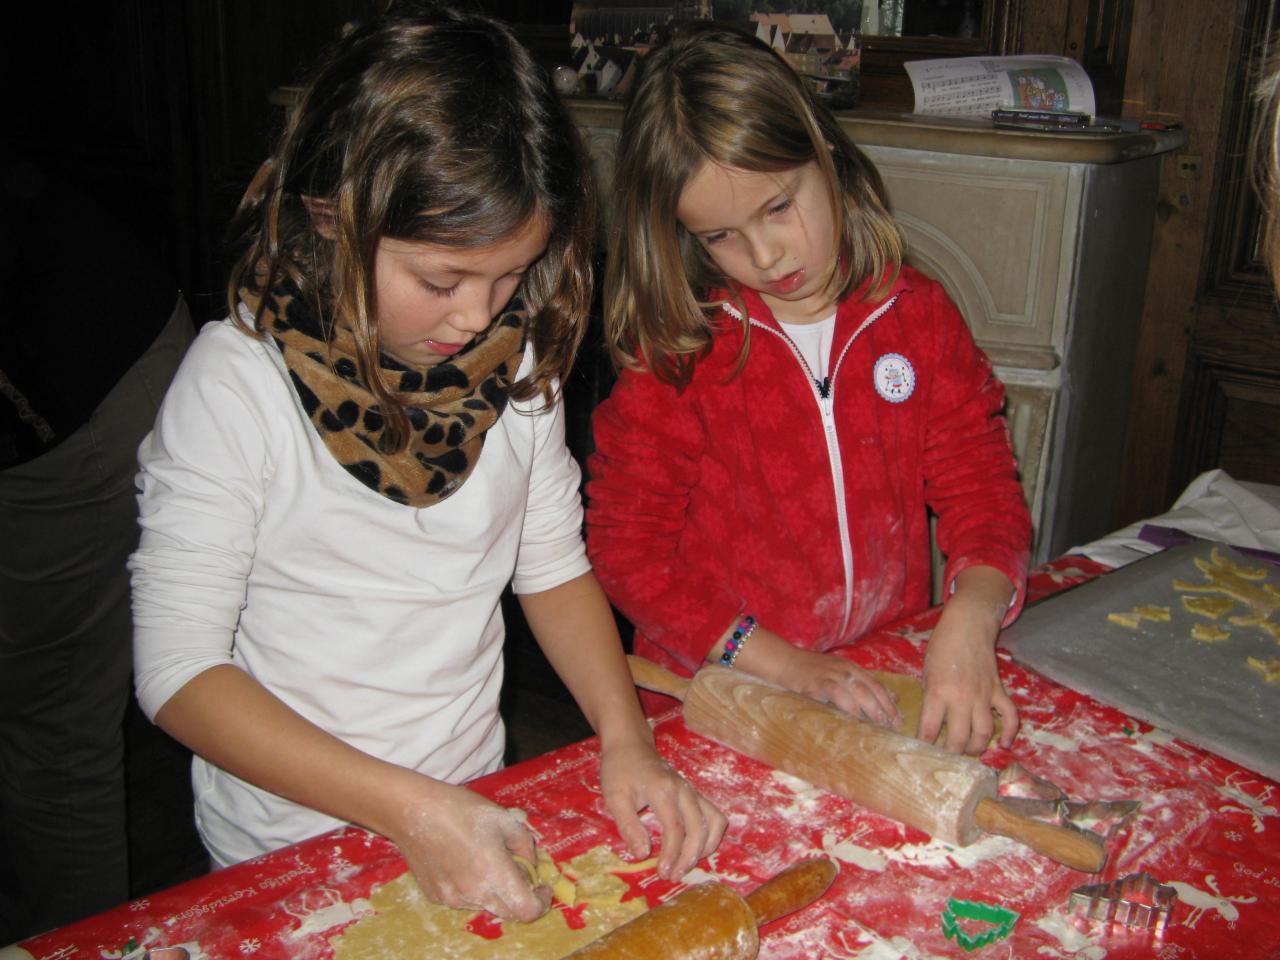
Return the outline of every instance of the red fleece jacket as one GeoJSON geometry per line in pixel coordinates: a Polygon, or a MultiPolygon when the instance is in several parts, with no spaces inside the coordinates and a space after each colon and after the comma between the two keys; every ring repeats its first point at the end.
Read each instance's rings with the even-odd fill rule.
{"type": "Polygon", "coordinates": [[[822,651],[851,642],[875,627],[929,606],[930,574],[928,510],[936,514],[947,585],[966,567],[982,564],[1001,569],[1018,588],[1007,622],[1017,616],[1023,601],[1031,528],[1001,410],[1005,391],[941,285],[906,267],[891,293],[877,305],[849,298],[839,307],[831,358],[829,398],[821,398],[797,352],[757,295],[745,293],[751,324],[749,356],[740,374],[733,376],[743,333],[732,315],[682,392],[645,373],[625,372],[593,416],[596,451],[589,461],[588,552],[607,595],[636,628],[636,652],[689,676],[739,615],[752,612],[764,626],[800,647],[822,651]]]}

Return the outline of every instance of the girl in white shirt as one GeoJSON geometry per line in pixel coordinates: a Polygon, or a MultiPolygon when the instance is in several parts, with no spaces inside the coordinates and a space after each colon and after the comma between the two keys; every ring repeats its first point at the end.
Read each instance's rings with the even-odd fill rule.
{"type": "Polygon", "coordinates": [[[513,854],[534,860],[533,838],[515,815],[460,785],[501,765],[502,589],[511,582],[536,638],[601,738],[603,797],[631,854],[646,857],[651,841],[637,814],[648,806],[663,831],[658,871],[675,879],[716,848],[724,817],[661,761],[638,704],[612,618],[582,549],[578,469],[566,449],[558,390],[581,339],[591,287],[592,200],[570,122],[544,75],[503,25],[482,16],[422,4],[392,11],[347,35],[321,64],[293,111],[278,147],[251,183],[236,218],[242,252],[227,287],[231,318],[206,327],[192,347],[140,452],[141,545],[132,559],[137,686],[140,703],[159,725],[193,749],[198,828],[215,861],[225,865],[352,821],[395,841],[430,899],[529,921],[549,908],[550,890],[531,887],[513,854]]]}

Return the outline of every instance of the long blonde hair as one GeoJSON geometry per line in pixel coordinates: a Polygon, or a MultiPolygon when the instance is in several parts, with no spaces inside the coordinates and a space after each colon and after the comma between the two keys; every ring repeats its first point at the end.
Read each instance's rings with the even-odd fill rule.
{"type": "MultiPolygon", "coordinates": [[[[839,300],[870,279],[866,299],[881,298],[901,267],[904,241],[888,210],[882,183],[873,166],[849,139],[831,114],[811,96],[801,79],[775,51],[753,36],[720,24],[702,22],[678,29],[667,43],[647,56],[624,113],[615,177],[618,192],[605,284],[605,331],[611,355],[619,367],[651,370],[659,379],[679,387],[688,383],[697,360],[711,345],[713,307],[701,299],[715,286],[734,288],[678,220],[675,208],[686,185],[705,161],[750,172],[778,173],[816,162],[826,181],[834,211],[840,255],[833,266],[839,300]]],[[[743,358],[749,342],[744,334],[743,358]]]]}
{"type": "Polygon", "coordinates": [[[550,397],[554,378],[566,378],[585,329],[591,299],[594,234],[594,196],[573,125],[546,75],[503,23],[442,4],[404,1],[343,37],[323,59],[298,100],[276,148],[250,184],[232,225],[238,256],[225,293],[234,318],[243,288],[259,295],[287,277],[325,324],[346,321],[355,333],[362,376],[388,416],[391,453],[402,448],[408,437],[406,408],[380,372],[374,267],[379,240],[389,238],[465,247],[488,246],[541,217],[551,225],[547,251],[526,274],[519,291],[530,313],[529,335],[538,361],[532,373],[509,389],[513,398],[550,397]],[[324,211],[325,231],[318,231],[306,204],[324,211]]]}

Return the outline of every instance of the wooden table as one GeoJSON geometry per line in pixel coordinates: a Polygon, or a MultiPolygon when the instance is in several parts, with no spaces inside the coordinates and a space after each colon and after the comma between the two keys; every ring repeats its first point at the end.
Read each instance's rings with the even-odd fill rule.
{"type": "MultiPolygon", "coordinates": [[[[1000,837],[989,836],[966,848],[955,848],[748,760],[688,731],[675,709],[656,718],[655,732],[663,755],[727,813],[731,822],[722,847],[685,882],[717,879],[744,892],[796,860],[824,853],[840,862],[840,875],[823,901],[764,930],[761,956],[770,960],[924,960],[971,955],[943,935],[941,919],[951,897],[999,905],[1020,915],[1009,936],[971,954],[984,957],[1180,960],[1234,958],[1280,959],[1280,786],[1051,682],[1011,662],[1001,653],[1006,684],[1023,714],[1023,730],[1011,751],[990,750],[983,760],[998,769],[1014,762],[1084,800],[1140,799],[1143,807],[1109,842],[1110,863],[1099,878],[1071,871],[1000,837]],[[1073,888],[1144,870],[1180,894],[1163,936],[1074,919],[1066,908],[1073,888]]],[[[368,912],[369,893],[406,870],[392,845],[360,829],[348,828],[292,846],[29,940],[0,958],[121,957],[126,943],[188,945],[196,958],[330,957],[329,939],[368,912]]],[[[622,851],[598,792],[598,748],[594,738],[507,769],[472,784],[477,791],[505,805],[522,807],[545,849],[559,862],[600,844],[622,851]]],[[[869,638],[847,652],[863,666],[920,674],[924,643],[938,613],[930,611],[869,638]]],[[[1031,578],[1032,601],[1105,572],[1105,567],[1069,556],[1044,566],[1031,578]]],[[[681,890],[648,872],[630,876],[631,893],[655,905],[681,890]]],[[[498,938],[501,925],[484,915],[469,927],[478,937],[498,938]]]]}

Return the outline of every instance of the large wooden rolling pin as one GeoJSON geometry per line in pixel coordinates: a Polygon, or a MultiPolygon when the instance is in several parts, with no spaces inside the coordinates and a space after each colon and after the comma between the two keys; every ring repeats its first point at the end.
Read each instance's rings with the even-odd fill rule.
{"type": "Polygon", "coordinates": [[[720,743],[855,802],[875,812],[911,825],[951,844],[967,847],[985,831],[1010,837],[1060,863],[1085,872],[1100,872],[1106,861],[1106,852],[1098,836],[1020,816],[996,800],[997,772],[977,761],[858,719],[838,709],[718,665],[706,665],[689,681],[647,660],[633,656],[629,658],[632,676],[638,686],[681,699],[687,727],[720,743]]]}
{"type": "Polygon", "coordinates": [[[591,960],[598,957],[613,960],[755,960],[759,951],[758,927],[803,908],[820,897],[828,889],[837,873],[835,863],[822,858],[793,864],[744,898],[721,884],[712,882],[692,887],[671,900],[643,914],[569,955],[565,960],[591,960]]]}

